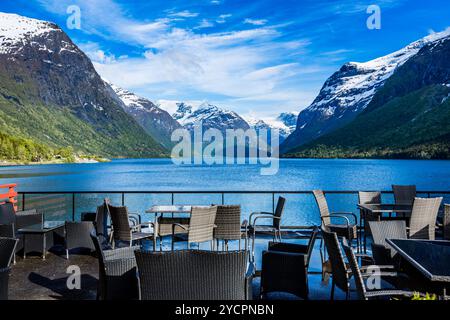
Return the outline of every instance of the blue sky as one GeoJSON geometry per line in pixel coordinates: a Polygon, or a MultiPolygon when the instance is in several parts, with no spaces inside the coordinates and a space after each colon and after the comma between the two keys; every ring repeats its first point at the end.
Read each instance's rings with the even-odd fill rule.
{"type": "Polygon", "coordinates": [[[172,106],[174,101],[187,101],[198,103],[205,100],[248,116],[270,117],[284,111],[298,111],[308,106],[315,97],[326,79],[344,63],[350,61],[366,61],[394,51],[432,32],[441,31],[450,26],[449,0],[406,1],[380,0],[363,1],[273,0],[245,1],[229,0],[172,1],[168,0],[140,0],[134,1],[110,0],[1,0],[0,11],[12,12],[39,19],[53,21],[63,28],[80,48],[90,56],[98,72],[109,81],[166,106],[172,106]],[[369,30],[365,24],[369,14],[365,11],[370,4],[377,4],[381,10],[381,30],[369,30]],[[81,9],[81,28],[72,30],[67,27],[67,7],[75,4],[81,9]]]}

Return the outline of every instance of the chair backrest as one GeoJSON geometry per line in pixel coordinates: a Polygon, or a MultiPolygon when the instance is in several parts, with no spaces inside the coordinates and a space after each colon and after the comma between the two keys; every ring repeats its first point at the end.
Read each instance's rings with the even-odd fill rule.
{"type": "Polygon", "coordinates": [[[446,240],[450,240],[450,204],[445,204],[443,224],[445,225],[443,227],[444,231],[444,239],[446,240]]]}
{"type": "Polygon", "coordinates": [[[381,192],[376,192],[368,191],[370,192],[364,191],[359,191],[358,194],[359,204],[381,204],[382,201],[381,196],[381,192]]]}
{"type": "Polygon", "coordinates": [[[330,214],[329,208],[326,200],[324,192],[321,190],[314,190],[311,192],[313,192],[315,199],[319,209],[322,222],[324,225],[328,225],[332,222],[329,216],[330,214]]]}
{"type": "MultiPolygon", "coordinates": [[[[284,211],[285,204],[286,200],[284,197],[279,196],[278,199],[274,214],[275,217],[281,218],[284,211]]],[[[273,219],[273,227],[277,229],[279,228],[281,223],[281,219],[273,219]]]]}
{"type": "Polygon", "coordinates": [[[0,224],[12,224],[16,222],[16,217],[13,203],[9,202],[4,202],[6,203],[0,204],[0,224]]]}
{"type": "Polygon", "coordinates": [[[217,239],[233,240],[237,240],[241,239],[241,205],[217,205],[217,211],[215,221],[216,228],[214,230],[214,237],[217,239]]]}
{"type": "Polygon", "coordinates": [[[198,243],[213,240],[214,232],[214,224],[216,217],[217,210],[217,206],[212,206],[208,207],[191,207],[191,213],[189,226],[188,237],[188,243],[198,243]]]}
{"type": "Polygon", "coordinates": [[[415,197],[416,197],[416,186],[414,185],[392,185],[393,195],[394,193],[394,199],[396,204],[405,205],[412,205],[415,197]]]}
{"type": "Polygon", "coordinates": [[[108,204],[107,206],[108,212],[110,216],[113,229],[113,236],[114,240],[127,241],[132,241],[131,230],[128,212],[127,207],[123,206],[113,206],[108,204]]]}
{"type": "Polygon", "coordinates": [[[439,210],[441,204],[443,199],[441,196],[437,198],[415,198],[413,207],[411,215],[410,224],[409,237],[412,239],[420,239],[435,240],[435,231],[436,221],[439,210]]]}
{"type": "Polygon", "coordinates": [[[378,245],[389,246],[385,239],[407,239],[406,222],[403,220],[388,220],[386,221],[370,221],[368,222],[372,235],[374,243],[378,245]]]}
{"type": "Polygon", "coordinates": [[[135,253],[138,270],[142,300],[244,300],[246,296],[246,289],[245,280],[248,256],[246,251],[217,252],[194,250],[185,250],[154,252],[137,250],[135,253]]]}
{"type": "Polygon", "coordinates": [[[356,290],[357,293],[359,298],[363,300],[366,300],[366,289],[360,268],[359,267],[356,257],[352,249],[348,244],[346,240],[347,239],[343,239],[342,246],[346,256],[352,272],[353,277],[355,282],[356,290]]]}
{"type": "Polygon", "coordinates": [[[0,238],[0,269],[7,268],[10,266],[12,260],[15,253],[16,247],[18,243],[19,239],[7,238],[0,238]]]}
{"type": "Polygon", "coordinates": [[[96,231],[97,236],[99,236],[103,243],[104,239],[108,239],[108,207],[107,209],[108,204],[108,200],[106,199],[105,199],[102,205],[98,206],[96,211],[96,215],[94,223],[96,231]]]}
{"type": "Polygon", "coordinates": [[[332,274],[333,280],[336,286],[345,292],[348,292],[349,287],[347,269],[345,263],[339,243],[339,241],[336,233],[330,232],[322,228],[321,232],[328,254],[331,265],[332,270],[332,274]]]}
{"type": "Polygon", "coordinates": [[[314,226],[310,238],[308,242],[306,255],[306,265],[308,268],[312,254],[317,236],[320,230],[319,229],[317,226],[314,226]]]}

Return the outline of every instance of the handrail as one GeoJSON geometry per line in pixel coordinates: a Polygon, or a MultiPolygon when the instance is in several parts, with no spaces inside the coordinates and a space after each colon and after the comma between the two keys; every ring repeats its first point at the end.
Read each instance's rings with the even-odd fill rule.
{"type": "MultiPolygon", "coordinates": [[[[306,190],[300,190],[296,191],[290,190],[254,190],[256,191],[248,190],[177,190],[135,190],[123,191],[113,190],[111,191],[19,191],[18,194],[120,194],[124,193],[135,194],[170,194],[174,193],[185,194],[226,194],[270,194],[274,193],[277,194],[312,194],[312,191],[306,190]]],[[[361,190],[327,190],[329,191],[322,191],[327,194],[356,194],[361,190]]],[[[439,193],[446,194],[450,194],[450,191],[434,190],[424,190],[426,191],[417,190],[416,194],[427,194],[429,193],[434,194],[439,193]]],[[[386,190],[384,191],[377,191],[385,194],[391,194],[394,192],[390,190],[386,190]]],[[[376,191],[378,190],[367,190],[370,191],[376,191]]]]}

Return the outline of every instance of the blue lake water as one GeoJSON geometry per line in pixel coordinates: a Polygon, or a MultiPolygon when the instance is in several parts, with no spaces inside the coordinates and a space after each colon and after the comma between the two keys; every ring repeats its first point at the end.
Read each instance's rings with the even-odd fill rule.
{"type": "MultiPolygon", "coordinates": [[[[418,190],[450,190],[450,161],[382,160],[343,160],[281,159],[278,174],[271,176],[264,176],[260,174],[261,165],[218,165],[212,166],[174,165],[170,159],[129,159],[113,161],[108,163],[82,164],[65,164],[0,167],[0,184],[17,182],[19,191],[26,192],[65,191],[190,191],[296,191],[317,189],[332,190],[390,190],[392,184],[416,184],[418,190]]],[[[311,194],[283,194],[287,199],[285,219],[283,224],[298,225],[305,225],[319,222],[317,209],[311,194]]],[[[226,194],[223,199],[225,203],[241,204],[244,218],[250,211],[272,211],[272,194],[226,194]]],[[[172,194],[125,194],[124,201],[131,211],[142,212],[152,204],[171,204],[172,194]]],[[[106,195],[115,203],[120,204],[122,200],[120,194],[76,194],[75,199],[75,215],[77,219],[82,211],[92,211],[106,195]]],[[[221,203],[223,197],[219,194],[175,194],[173,201],[180,204],[202,204],[221,203]]],[[[329,195],[328,199],[332,210],[356,211],[357,195],[329,195]]],[[[37,208],[46,196],[27,196],[26,207],[33,206],[33,197],[37,208]]],[[[66,215],[71,217],[73,205],[71,196],[61,195],[66,204],[66,215]]],[[[57,214],[42,206],[49,218],[60,218],[62,210],[54,210],[57,214]]],[[[384,202],[392,202],[392,195],[385,195],[384,202]]]]}

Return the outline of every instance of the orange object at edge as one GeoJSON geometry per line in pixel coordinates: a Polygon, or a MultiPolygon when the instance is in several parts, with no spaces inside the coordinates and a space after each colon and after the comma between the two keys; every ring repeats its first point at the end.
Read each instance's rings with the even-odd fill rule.
{"type": "Polygon", "coordinates": [[[13,183],[11,184],[6,184],[0,185],[0,190],[3,189],[8,189],[8,192],[6,193],[0,193],[0,204],[4,204],[7,200],[8,201],[14,204],[14,208],[16,212],[17,210],[17,200],[16,198],[18,194],[15,189],[17,186],[17,184],[13,183]]]}

